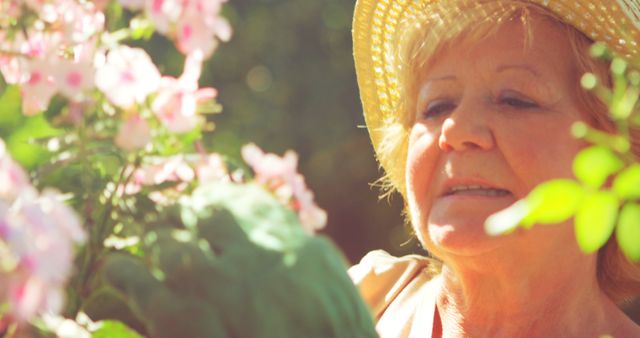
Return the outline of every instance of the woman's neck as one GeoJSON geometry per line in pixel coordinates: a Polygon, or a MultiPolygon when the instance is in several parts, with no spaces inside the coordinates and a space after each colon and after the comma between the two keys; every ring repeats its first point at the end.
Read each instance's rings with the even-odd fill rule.
{"type": "Polygon", "coordinates": [[[461,260],[464,264],[445,264],[441,275],[442,281],[442,288],[437,301],[437,313],[441,321],[434,324],[447,334],[435,336],[450,337],[598,337],[604,334],[612,334],[630,321],[601,290],[596,279],[595,266],[595,257],[586,260],[584,256],[574,258],[566,257],[559,257],[549,260],[539,254],[534,257],[541,262],[506,262],[503,256],[493,260],[487,256],[474,259],[467,257],[461,260]]]}

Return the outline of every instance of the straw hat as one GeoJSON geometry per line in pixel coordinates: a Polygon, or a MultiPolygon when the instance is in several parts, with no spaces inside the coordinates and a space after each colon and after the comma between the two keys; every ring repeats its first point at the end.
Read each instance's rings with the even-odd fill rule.
{"type": "MultiPolygon", "coordinates": [[[[353,34],[354,54],[357,77],[366,122],[375,151],[380,155],[382,136],[381,130],[397,119],[395,108],[400,100],[399,79],[398,73],[399,67],[397,48],[399,40],[407,28],[416,27],[426,30],[432,21],[442,21],[440,13],[444,11],[455,20],[456,15],[472,15],[477,18],[484,14],[474,10],[474,6],[481,2],[486,4],[492,1],[468,0],[357,0],[353,23],[353,34]]],[[[631,60],[640,60],[639,46],[640,38],[640,0],[521,0],[520,3],[532,3],[546,8],[563,20],[596,41],[604,42],[613,50],[631,60]]],[[[380,159],[382,167],[389,173],[394,165],[394,159],[380,159]]],[[[398,188],[403,186],[402,177],[391,176],[392,182],[398,188]]]]}

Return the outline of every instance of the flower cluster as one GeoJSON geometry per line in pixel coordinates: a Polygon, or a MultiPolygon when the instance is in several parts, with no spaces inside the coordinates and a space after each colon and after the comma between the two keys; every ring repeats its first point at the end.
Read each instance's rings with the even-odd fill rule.
{"type": "Polygon", "coordinates": [[[25,115],[34,115],[46,110],[55,94],[64,97],[77,115],[105,106],[95,98],[105,97],[113,107],[113,118],[119,119],[120,131],[115,137],[116,144],[128,151],[143,149],[151,140],[152,135],[149,126],[151,119],[159,120],[168,131],[174,133],[186,133],[201,125],[204,119],[198,114],[198,106],[215,99],[217,92],[212,88],[198,88],[203,61],[212,55],[218,40],[229,40],[232,28],[220,14],[222,0],[171,0],[121,1],[122,5],[134,10],[142,9],[157,31],[173,39],[178,49],[186,55],[184,73],[178,78],[162,76],[145,50],[120,44],[123,38],[131,37],[132,28],[116,32],[106,32],[104,8],[106,1],[58,0],[0,0],[0,13],[10,13],[22,23],[30,23],[25,27],[17,25],[10,20],[0,19],[0,73],[7,83],[19,86],[22,99],[22,108],[25,115]]]}
{"type": "Polygon", "coordinates": [[[231,176],[228,171],[227,167],[222,156],[216,153],[210,154],[200,154],[193,156],[187,157],[183,155],[177,155],[169,157],[155,158],[148,158],[145,164],[137,168],[129,168],[128,175],[132,178],[117,192],[122,196],[126,195],[130,196],[141,192],[144,187],[150,187],[159,186],[163,184],[169,184],[168,188],[149,193],[149,197],[158,204],[168,204],[175,200],[173,197],[179,197],[179,194],[185,191],[187,186],[192,183],[199,184],[204,184],[212,182],[227,181],[231,181],[231,176]]]}
{"type": "MultiPolygon", "coordinates": [[[[51,125],[55,135],[38,139],[35,144],[47,146],[47,155],[40,158],[33,182],[53,182],[65,195],[51,189],[37,190],[23,169],[12,158],[0,139],[0,332],[8,325],[27,327],[26,323],[59,313],[66,302],[64,314],[79,313],[99,284],[95,274],[105,254],[113,250],[123,250],[125,246],[109,245],[111,239],[130,239],[132,252],[143,248],[133,248],[152,221],[159,218],[164,210],[199,185],[215,182],[256,183],[262,185],[296,213],[307,232],[312,233],[325,225],[328,215],[314,203],[314,196],[297,170],[297,155],[289,151],[282,157],[266,153],[251,143],[242,149],[242,156],[256,174],[248,181],[240,170],[229,170],[223,155],[205,151],[201,138],[205,123],[203,112],[219,112],[214,88],[198,86],[203,64],[212,54],[220,41],[227,41],[231,35],[230,25],[220,14],[224,0],[0,0],[0,79],[10,85],[11,92],[20,91],[22,114],[30,116],[46,112],[43,117],[23,119],[51,125]],[[149,37],[154,31],[167,37],[184,57],[183,73],[175,77],[163,75],[144,48],[144,42],[127,45],[126,41],[149,37]],[[69,288],[82,291],[65,302],[64,287],[73,271],[78,273],[71,279],[69,288]],[[74,246],[85,243],[78,268],[73,267],[74,246]],[[107,17],[105,13],[119,12],[118,5],[126,9],[123,19],[107,17]],[[79,216],[63,201],[67,197],[82,212],[79,216]],[[85,233],[82,224],[91,225],[91,231],[85,233]]],[[[56,323],[49,323],[49,329],[59,333],[71,322],[60,318],[56,323]]],[[[12,150],[17,138],[10,137],[12,150]]]]}
{"type": "Polygon", "coordinates": [[[301,222],[307,232],[312,233],[322,228],[326,225],[327,217],[326,212],[317,206],[314,201],[314,194],[307,187],[303,176],[297,172],[297,167],[298,157],[294,152],[289,151],[282,157],[269,153],[264,153],[259,147],[254,144],[247,144],[242,149],[242,154],[243,158],[251,167],[255,173],[255,181],[260,184],[264,185],[267,189],[273,192],[280,201],[289,206],[298,213],[301,222]]]}
{"type": "Polygon", "coordinates": [[[207,59],[215,50],[218,44],[218,40],[227,41],[231,38],[231,28],[229,24],[220,14],[222,4],[227,0],[119,0],[123,6],[131,10],[144,10],[146,15],[153,23],[158,31],[175,41],[178,49],[183,53],[187,55],[195,53],[200,53],[207,59]]]}
{"type": "Polygon", "coordinates": [[[72,101],[78,102],[86,99],[88,91],[94,87],[94,58],[98,44],[99,33],[104,30],[105,16],[94,3],[71,0],[49,1],[19,0],[4,0],[0,6],[5,7],[17,17],[33,12],[37,18],[30,27],[20,30],[0,30],[0,70],[7,83],[20,85],[23,102],[23,110],[25,114],[32,115],[46,109],[52,97],[56,94],[60,94],[72,101]]]}
{"type": "Polygon", "coordinates": [[[59,313],[63,304],[63,295],[64,285],[72,270],[73,256],[73,245],[85,241],[85,234],[73,209],[63,203],[60,194],[53,190],[44,190],[41,194],[31,185],[26,174],[7,153],[4,144],[0,139],[0,303],[9,303],[10,314],[16,321],[27,321],[40,312],[59,313]]]}
{"type": "MultiPolygon", "coordinates": [[[[169,184],[167,188],[159,191],[150,192],[149,197],[159,204],[170,204],[178,198],[180,193],[184,192],[189,184],[204,184],[221,181],[242,183],[246,182],[242,176],[241,172],[229,172],[222,155],[216,153],[204,154],[189,157],[182,155],[160,158],[149,158],[146,163],[135,169],[131,168],[128,173],[131,179],[127,184],[120,188],[119,195],[133,195],[139,193],[143,188],[169,184]]],[[[298,156],[292,151],[287,151],[283,157],[270,153],[264,153],[256,144],[247,144],[242,149],[242,156],[245,162],[251,167],[255,174],[252,181],[263,186],[275,195],[277,199],[297,213],[301,223],[307,232],[313,233],[326,225],[327,217],[326,212],[317,206],[314,201],[314,194],[307,187],[303,176],[297,172],[298,156]]]]}

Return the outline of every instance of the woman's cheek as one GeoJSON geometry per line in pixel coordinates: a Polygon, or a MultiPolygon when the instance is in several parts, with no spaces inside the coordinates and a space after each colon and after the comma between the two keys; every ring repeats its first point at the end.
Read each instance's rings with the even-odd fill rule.
{"type": "Polygon", "coordinates": [[[428,213],[430,198],[435,192],[430,190],[435,189],[434,178],[435,168],[439,151],[437,143],[437,137],[434,133],[430,133],[424,126],[416,125],[412,130],[410,137],[407,161],[406,183],[409,207],[413,209],[418,208],[418,210],[412,210],[412,212],[419,211],[421,214],[428,213]]]}
{"type": "Polygon", "coordinates": [[[509,141],[500,146],[502,152],[513,171],[515,175],[524,185],[529,190],[541,183],[551,179],[564,177],[568,178],[572,178],[572,160],[581,147],[581,142],[575,139],[567,132],[563,134],[557,133],[564,136],[558,138],[551,136],[556,134],[544,132],[545,128],[541,128],[534,133],[528,132],[528,137],[512,137],[508,138],[509,141]]]}

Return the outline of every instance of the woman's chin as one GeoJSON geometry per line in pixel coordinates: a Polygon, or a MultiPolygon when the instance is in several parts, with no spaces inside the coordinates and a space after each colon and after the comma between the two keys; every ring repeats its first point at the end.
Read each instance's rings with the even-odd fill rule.
{"type": "Polygon", "coordinates": [[[493,251],[506,244],[509,236],[504,236],[496,237],[488,235],[484,230],[484,220],[487,217],[480,219],[457,220],[454,222],[439,222],[430,220],[426,222],[423,229],[419,229],[419,233],[428,234],[420,237],[425,247],[436,255],[440,254],[462,256],[474,256],[493,251]]]}

